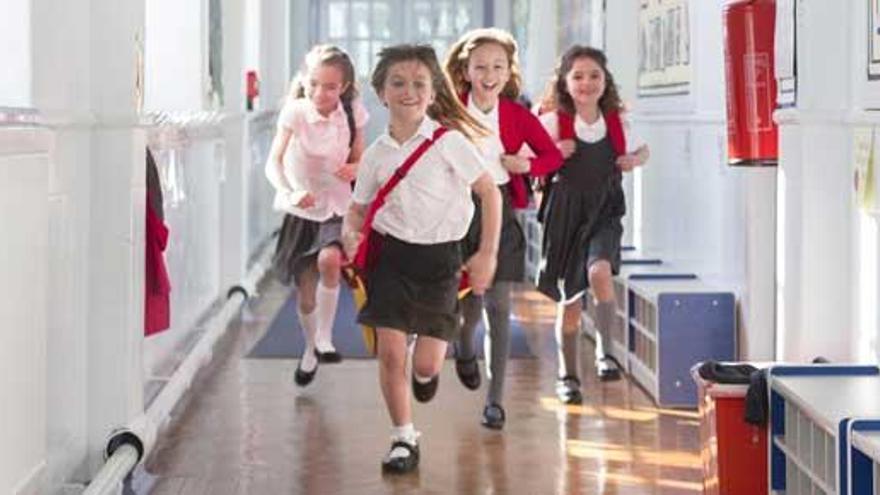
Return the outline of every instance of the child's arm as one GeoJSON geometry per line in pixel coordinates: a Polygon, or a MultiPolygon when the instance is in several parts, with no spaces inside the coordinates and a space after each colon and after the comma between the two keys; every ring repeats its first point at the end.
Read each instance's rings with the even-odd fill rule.
{"type": "Polygon", "coordinates": [[[292,206],[300,208],[308,208],[314,205],[315,201],[314,196],[298,184],[290,184],[283,170],[283,155],[293,134],[291,130],[286,127],[279,126],[272,143],[269,155],[264,170],[266,177],[276,190],[285,196],[286,201],[292,206]]]}
{"type": "Polygon", "coordinates": [[[361,232],[367,208],[367,205],[362,205],[352,201],[348,211],[343,220],[342,236],[342,240],[344,252],[347,259],[352,260],[363,237],[361,232]]]}
{"type": "Polygon", "coordinates": [[[524,129],[525,141],[536,156],[530,159],[516,155],[502,155],[502,165],[510,172],[514,173],[529,174],[535,176],[544,176],[556,171],[561,165],[563,161],[563,155],[538,118],[524,110],[517,116],[524,129]]]}
{"type": "Polygon", "coordinates": [[[358,166],[365,147],[365,138],[364,140],[362,129],[358,129],[348,157],[348,163],[344,164],[334,173],[336,177],[346,182],[352,182],[357,176],[358,166]]]}
{"type": "Polygon", "coordinates": [[[474,293],[478,295],[483,294],[490,285],[494,275],[497,263],[497,257],[500,235],[502,202],[501,195],[489,173],[483,172],[471,186],[472,190],[481,199],[481,238],[478,250],[465,264],[474,293]]]}
{"type": "Polygon", "coordinates": [[[617,165],[622,171],[627,172],[633,170],[635,167],[643,165],[649,158],[650,154],[647,144],[643,144],[633,152],[619,156],[616,161],[617,165]]]}

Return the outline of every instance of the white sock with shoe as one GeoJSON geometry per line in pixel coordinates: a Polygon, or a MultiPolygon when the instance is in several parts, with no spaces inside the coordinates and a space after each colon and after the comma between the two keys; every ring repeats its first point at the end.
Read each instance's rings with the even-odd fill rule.
{"type": "Polygon", "coordinates": [[[339,286],[332,288],[327,287],[320,281],[317,286],[315,295],[316,305],[315,315],[316,313],[317,332],[315,343],[318,351],[322,353],[333,352],[335,351],[332,341],[332,334],[333,324],[335,319],[339,294],[339,286]]]}
{"type": "Polygon", "coordinates": [[[318,363],[315,353],[315,344],[317,327],[316,322],[316,315],[317,311],[313,310],[312,312],[307,314],[303,313],[301,309],[297,306],[297,312],[303,332],[305,343],[305,347],[303,355],[300,362],[300,369],[305,372],[310,372],[314,370],[318,363]]]}

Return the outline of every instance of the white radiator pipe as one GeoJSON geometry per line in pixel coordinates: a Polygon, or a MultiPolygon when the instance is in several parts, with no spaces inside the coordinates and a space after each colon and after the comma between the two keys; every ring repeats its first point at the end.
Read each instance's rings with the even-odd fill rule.
{"type": "Polygon", "coordinates": [[[189,388],[198,371],[211,360],[214,346],[225,332],[228,325],[246,300],[256,294],[256,285],[266,272],[271,254],[270,243],[266,243],[260,257],[240,284],[229,289],[226,301],[220,310],[205,323],[206,331],[197,344],[178,367],[145,413],[136,418],[126,427],[112,431],[105,448],[105,463],[84,491],[83,495],[121,494],[125,477],[151,452],[158,434],[165,426],[174,408],[189,388]]]}

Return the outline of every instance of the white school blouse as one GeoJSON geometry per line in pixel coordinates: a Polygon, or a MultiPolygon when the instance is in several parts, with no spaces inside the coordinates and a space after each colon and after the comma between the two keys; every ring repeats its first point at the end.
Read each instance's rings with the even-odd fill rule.
{"type": "Polygon", "coordinates": [[[497,185],[503,185],[510,181],[510,176],[506,169],[502,166],[500,158],[505,152],[500,136],[499,107],[498,103],[487,113],[482,111],[476,104],[472,95],[469,96],[467,109],[469,114],[490,130],[490,135],[483,137],[476,138],[476,143],[483,156],[486,169],[490,174],[497,185]]]}
{"type": "MultiPolygon", "coordinates": [[[[460,240],[467,232],[474,210],[470,187],[485,170],[481,154],[474,144],[458,131],[449,130],[423,154],[406,176],[387,197],[385,204],[376,214],[373,227],[377,231],[414,244],[433,244],[460,240]]],[[[356,204],[367,205],[374,199],[380,189],[403,162],[424,140],[430,139],[439,124],[426,116],[414,136],[401,145],[385,131],[365,152],[362,158],[352,199],[356,204]]]]}
{"type": "MultiPolygon", "coordinates": [[[[588,143],[594,143],[603,139],[607,133],[607,127],[604,117],[600,112],[600,118],[591,124],[585,122],[579,115],[575,115],[574,121],[575,133],[579,139],[588,143]]],[[[629,122],[625,115],[621,115],[622,124],[624,135],[626,141],[627,153],[632,153],[640,147],[645,144],[641,137],[632,130],[629,122]]],[[[559,140],[559,132],[557,116],[555,111],[540,115],[539,119],[554,142],[559,140]]]]}
{"type": "MultiPolygon", "coordinates": [[[[279,129],[287,129],[293,132],[283,155],[283,177],[290,190],[277,190],[274,204],[274,208],[312,221],[322,222],[332,217],[345,215],[350,204],[351,188],[349,183],[338,178],[333,174],[346,163],[350,150],[349,143],[351,138],[346,114],[341,103],[327,116],[321,115],[308,98],[288,99],[279,115],[277,125],[279,129]],[[303,209],[289,203],[303,197],[308,192],[315,196],[315,206],[303,209]]],[[[351,102],[356,129],[361,132],[370,117],[359,99],[351,102]]],[[[266,175],[278,172],[271,169],[276,164],[267,164],[266,175]]]]}

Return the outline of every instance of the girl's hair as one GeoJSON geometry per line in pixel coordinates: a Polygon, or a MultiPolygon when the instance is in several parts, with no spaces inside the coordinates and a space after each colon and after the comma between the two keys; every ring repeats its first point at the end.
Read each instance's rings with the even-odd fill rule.
{"type": "Polygon", "coordinates": [[[305,87],[308,81],[310,70],[321,65],[327,65],[335,67],[342,73],[344,82],[348,85],[345,90],[340,96],[341,103],[345,112],[350,132],[350,147],[355,139],[355,124],[352,103],[358,94],[356,83],[355,69],[350,57],[344,50],[334,45],[326,44],[320,44],[314,46],[306,55],[300,69],[294,79],[290,94],[292,98],[305,98],[305,87]]]}
{"type": "Polygon", "coordinates": [[[501,47],[506,53],[510,72],[510,77],[500,94],[513,100],[520,96],[522,81],[517,53],[517,43],[511,34],[506,31],[496,28],[481,28],[472,30],[461,37],[452,47],[447,55],[444,65],[447,74],[457,93],[462,94],[470,91],[472,84],[465,79],[471,54],[476,48],[489,43],[494,43],[501,47]]]}
{"type": "Polygon", "coordinates": [[[604,113],[612,111],[619,111],[623,109],[623,103],[612,75],[607,67],[607,59],[604,53],[600,50],[592,47],[580,45],[574,45],[563,54],[555,71],[554,77],[546,89],[542,103],[547,106],[551,105],[573,115],[576,111],[574,102],[566,86],[566,77],[571,70],[576,60],[583,58],[589,58],[598,64],[604,73],[605,79],[605,91],[601,96],[598,103],[600,110],[604,113]]]}
{"type": "Polygon", "coordinates": [[[488,135],[488,130],[469,114],[456,95],[449,81],[440,67],[435,51],[430,45],[401,44],[384,48],[378,53],[378,60],[371,77],[371,84],[377,95],[382,93],[390,67],[398,63],[415,61],[424,65],[430,72],[432,85],[435,95],[434,101],[427,109],[428,116],[439,122],[444,126],[461,132],[467,137],[471,139],[488,135]]]}

